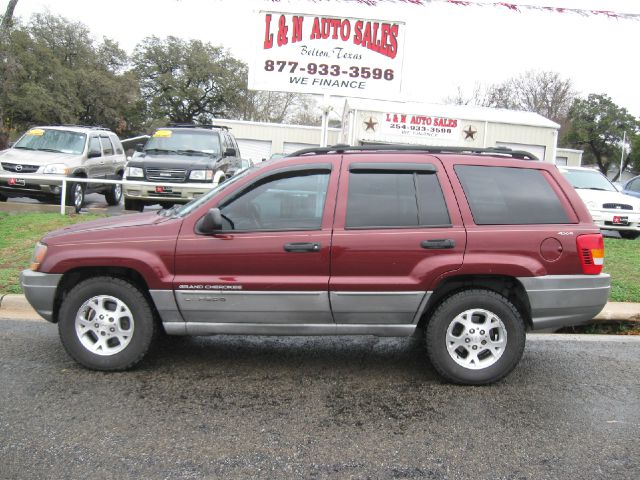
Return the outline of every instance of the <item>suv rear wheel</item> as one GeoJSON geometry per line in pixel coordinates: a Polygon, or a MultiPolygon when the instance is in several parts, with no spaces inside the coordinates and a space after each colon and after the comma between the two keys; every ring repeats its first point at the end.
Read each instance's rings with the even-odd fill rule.
{"type": "MultiPolygon", "coordinates": [[[[115,206],[120,204],[122,197],[122,184],[113,184],[108,191],[104,194],[107,204],[111,206],[115,206]]],[[[119,181],[123,178],[120,176],[119,181]]]]}
{"type": "Polygon", "coordinates": [[[477,385],[493,383],[503,378],[515,368],[523,353],[525,342],[525,326],[521,315],[510,301],[496,292],[479,289],[472,289],[459,292],[449,297],[441,303],[429,321],[426,332],[426,340],[429,357],[434,368],[446,379],[455,383],[477,385]]]}
{"type": "Polygon", "coordinates": [[[138,363],[148,351],[156,332],[156,328],[150,305],[143,293],[133,284],[121,279],[110,277],[94,277],[80,283],[70,291],[62,303],[59,314],[59,332],[63,345],[71,357],[84,366],[91,369],[108,371],[128,369],[138,363]]]}

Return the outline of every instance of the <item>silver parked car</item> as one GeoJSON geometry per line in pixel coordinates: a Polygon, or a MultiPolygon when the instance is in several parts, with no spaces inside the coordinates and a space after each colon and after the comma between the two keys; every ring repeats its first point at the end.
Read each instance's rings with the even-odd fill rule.
{"type": "MultiPolygon", "coordinates": [[[[126,160],[123,148],[117,136],[107,128],[76,126],[44,126],[29,129],[10,149],[0,152],[0,173],[16,176],[9,178],[0,178],[0,201],[6,201],[8,197],[26,197],[49,201],[59,200],[62,192],[61,183],[56,180],[36,180],[31,177],[49,175],[64,176],[75,178],[89,178],[119,180],[123,177],[126,160]]],[[[106,200],[109,205],[118,205],[122,197],[122,185],[68,182],[65,202],[79,211],[83,204],[86,193],[98,192],[104,194],[106,200]]]]}

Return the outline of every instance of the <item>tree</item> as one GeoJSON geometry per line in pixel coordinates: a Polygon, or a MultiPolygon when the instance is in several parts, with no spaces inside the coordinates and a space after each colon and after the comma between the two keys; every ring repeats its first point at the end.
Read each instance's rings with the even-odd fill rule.
{"type": "MultiPolygon", "coordinates": [[[[631,140],[632,148],[631,153],[625,153],[623,164],[624,169],[631,161],[637,161],[639,144],[640,122],[625,109],[618,106],[606,95],[590,94],[587,99],[576,99],[569,111],[568,117],[570,124],[569,130],[562,141],[573,148],[580,148],[584,150],[586,163],[595,162],[602,173],[606,175],[611,167],[619,163],[622,153],[622,143],[626,131],[626,137],[631,140]]],[[[620,171],[614,179],[618,179],[620,171]]]]}
{"type": "Polygon", "coordinates": [[[549,71],[529,71],[488,88],[484,105],[493,107],[535,112],[562,125],[576,95],[570,79],[562,79],[558,73],[549,71]]]}
{"type": "Polygon", "coordinates": [[[157,120],[162,119],[175,122],[209,122],[216,117],[230,117],[236,113],[246,91],[247,67],[244,63],[234,58],[222,48],[198,40],[184,41],[175,37],[168,37],[163,40],[154,36],[145,39],[136,47],[133,57],[134,70],[139,78],[142,95],[146,103],[150,117],[157,120]]]}
{"type": "Polygon", "coordinates": [[[9,0],[5,13],[2,18],[2,22],[0,24],[0,35],[4,35],[11,27],[13,23],[13,14],[18,1],[19,0],[9,0]]]}
{"type": "Polygon", "coordinates": [[[137,130],[141,124],[138,81],[135,75],[124,71],[128,61],[126,54],[115,42],[105,38],[99,45],[94,42],[86,26],[50,14],[34,15],[26,26],[16,22],[1,43],[2,61],[0,65],[0,107],[2,132],[15,134],[34,124],[74,124],[103,125],[124,134],[137,130]]]}
{"type": "Polygon", "coordinates": [[[444,98],[444,103],[448,104],[459,105],[482,106],[488,106],[487,93],[487,88],[482,86],[479,82],[476,82],[472,88],[471,93],[467,94],[462,87],[458,84],[455,94],[444,98]]]}

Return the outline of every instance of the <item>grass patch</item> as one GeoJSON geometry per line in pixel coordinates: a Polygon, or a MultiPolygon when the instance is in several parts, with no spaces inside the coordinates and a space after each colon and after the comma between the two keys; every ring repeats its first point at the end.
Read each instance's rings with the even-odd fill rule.
{"type": "Polygon", "coordinates": [[[55,213],[40,213],[12,214],[0,211],[0,294],[7,293],[22,293],[19,283],[19,274],[23,269],[28,268],[34,245],[47,232],[73,224],[100,218],[102,217],[97,215],[62,215],[55,213]]]}
{"type": "Polygon", "coordinates": [[[605,238],[605,262],[604,271],[610,274],[612,279],[612,287],[609,299],[617,302],[640,302],[640,240],[628,240],[613,238],[605,238]]]}
{"type": "MultiPolygon", "coordinates": [[[[34,245],[47,232],[72,224],[102,218],[96,215],[68,215],[64,216],[54,213],[43,213],[11,214],[0,211],[0,293],[21,293],[19,282],[19,274],[21,270],[28,267],[34,245]]],[[[610,296],[610,301],[627,302],[640,302],[640,240],[626,240],[614,238],[605,238],[605,264],[604,271],[610,274],[612,278],[612,288],[610,296]]]]}

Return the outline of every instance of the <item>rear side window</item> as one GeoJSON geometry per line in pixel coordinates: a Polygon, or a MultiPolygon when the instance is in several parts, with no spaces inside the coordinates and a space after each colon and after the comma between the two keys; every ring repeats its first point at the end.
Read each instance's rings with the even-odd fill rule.
{"type": "Polygon", "coordinates": [[[103,149],[103,155],[107,156],[109,155],[113,155],[113,147],[109,138],[107,137],[100,137],[100,139],[103,149]]]}
{"type": "Polygon", "coordinates": [[[541,171],[535,169],[483,166],[459,165],[454,167],[464,191],[475,222],[479,225],[514,225],[537,224],[561,224],[570,222],[560,200],[541,171]]]}
{"type": "Polygon", "coordinates": [[[349,177],[349,186],[346,221],[346,228],[394,228],[429,226],[450,226],[450,220],[440,185],[435,173],[381,171],[351,171],[349,177]]]}

